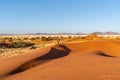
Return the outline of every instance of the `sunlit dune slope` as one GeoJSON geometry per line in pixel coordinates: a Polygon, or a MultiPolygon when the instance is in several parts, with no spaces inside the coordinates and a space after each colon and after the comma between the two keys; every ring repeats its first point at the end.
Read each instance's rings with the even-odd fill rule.
{"type": "Polygon", "coordinates": [[[71,51],[76,52],[81,52],[88,51],[99,52],[112,57],[112,56],[115,57],[119,57],[120,55],[120,44],[118,42],[110,41],[88,41],[90,42],[76,43],[72,44],[68,44],[65,46],[71,50],[71,51]]]}
{"type": "Polygon", "coordinates": [[[27,53],[29,54],[26,54],[15,56],[3,59],[0,59],[0,77],[4,76],[4,75],[8,74],[16,69],[23,64],[34,59],[47,53],[48,51],[49,53],[50,48],[48,47],[46,48],[45,48],[38,50],[40,49],[27,53]]]}
{"type": "Polygon", "coordinates": [[[35,51],[30,53],[31,54],[20,55],[18,56],[5,59],[1,59],[0,68],[0,72],[1,80],[119,80],[120,78],[118,75],[120,74],[120,60],[119,55],[120,57],[120,52],[119,47],[120,49],[120,45],[118,42],[112,41],[91,41],[87,42],[77,43],[67,44],[63,44],[58,46],[43,48],[45,49],[35,51]]]}

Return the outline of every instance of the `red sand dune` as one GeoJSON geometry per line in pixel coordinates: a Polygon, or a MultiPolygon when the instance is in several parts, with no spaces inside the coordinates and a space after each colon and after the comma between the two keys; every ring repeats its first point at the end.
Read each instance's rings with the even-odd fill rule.
{"type": "Polygon", "coordinates": [[[119,73],[120,75],[120,57],[119,59],[120,53],[120,46],[119,42],[111,41],[90,41],[88,42],[78,43],[66,44],[53,47],[48,47],[38,50],[33,51],[28,54],[20,55],[5,59],[0,59],[0,80],[120,80],[119,73]]]}

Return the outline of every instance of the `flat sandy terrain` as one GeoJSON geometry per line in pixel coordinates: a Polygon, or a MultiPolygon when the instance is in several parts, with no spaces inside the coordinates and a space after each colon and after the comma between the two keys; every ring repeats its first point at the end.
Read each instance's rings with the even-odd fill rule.
{"type": "Polygon", "coordinates": [[[23,54],[7,58],[0,59],[0,80],[120,80],[120,42],[116,41],[89,41],[87,42],[73,43],[65,44],[57,46],[53,46],[47,47],[41,49],[37,49],[27,53],[28,54],[23,54]]]}

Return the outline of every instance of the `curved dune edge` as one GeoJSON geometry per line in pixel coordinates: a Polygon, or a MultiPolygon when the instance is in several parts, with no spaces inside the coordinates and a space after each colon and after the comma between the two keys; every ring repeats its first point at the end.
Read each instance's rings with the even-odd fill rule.
{"type": "MultiPolygon", "coordinates": [[[[38,63],[46,62],[47,61],[52,59],[56,59],[57,58],[63,57],[69,54],[70,50],[66,48],[64,45],[56,46],[56,47],[47,47],[42,49],[39,49],[29,52],[28,54],[18,55],[18,56],[13,56],[13,57],[5,58],[5,59],[0,59],[0,77],[7,75],[7,74],[14,74],[19,72],[21,72],[21,70],[20,69],[23,69],[22,71],[26,70],[27,68],[29,68],[31,65],[34,65],[34,63],[35,61],[38,61],[38,60],[41,61],[41,62],[38,63]],[[16,71],[16,70],[20,70],[20,71],[16,71]],[[19,69],[19,68],[21,68],[19,69]],[[23,67],[23,68],[22,68],[23,67]]],[[[36,63],[35,64],[36,64],[36,63]]]]}
{"type": "Polygon", "coordinates": [[[3,59],[0,59],[0,77],[4,76],[5,75],[6,75],[20,66],[25,63],[33,59],[41,56],[49,52],[50,48],[51,47],[47,47],[42,49],[39,50],[39,49],[32,51],[27,54],[19,55],[7,58],[3,59]]]}
{"type": "Polygon", "coordinates": [[[98,41],[92,42],[94,41],[90,41],[88,42],[81,43],[77,44],[79,43],[71,44],[67,44],[66,47],[68,47],[71,51],[76,52],[80,52],[89,51],[94,52],[99,54],[100,53],[105,54],[103,55],[107,55],[113,57],[119,57],[120,55],[120,44],[116,42],[112,41],[98,41]]]}
{"type": "MultiPolygon", "coordinates": [[[[20,75],[16,73],[20,73],[19,72],[20,69],[20,72],[25,71],[26,71],[27,74],[33,73],[31,72],[29,73],[29,71],[33,71],[32,70],[32,69],[28,71],[28,72],[26,70],[30,69],[31,64],[33,66],[39,67],[41,63],[41,61],[44,63],[49,64],[45,62],[47,61],[48,63],[51,60],[59,58],[66,56],[69,56],[64,58],[68,59],[72,59],[72,55],[71,58],[68,54],[70,53],[73,54],[73,53],[79,56],[81,56],[78,54],[83,54],[98,55],[100,57],[119,57],[120,55],[120,49],[119,51],[120,45],[118,43],[109,41],[98,41],[94,42],[90,41],[91,42],[77,43],[76,43],[61,45],[53,47],[48,47],[40,50],[36,50],[32,52],[28,53],[30,54],[20,55],[15,57],[7,58],[9,59],[4,59],[0,60],[1,64],[0,62],[0,77],[2,77],[6,80],[10,80],[14,79],[14,76],[19,76],[18,79],[20,79],[20,75]],[[14,75],[11,79],[11,76],[9,79],[9,74],[10,76],[14,75]],[[18,72],[16,72],[17,70],[18,72]],[[6,77],[3,77],[4,76],[6,77]]],[[[22,79],[24,79],[24,72],[23,72],[23,76],[22,73],[21,74],[22,79]]],[[[63,63],[61,63],[65,65],[64,60],[61,59],[61,60],[63,63]]],[[[38,72],[40,71],[39,69],[37,74],[41,74],[38,72]]],[[[34,79],[35,77],[36,76],[31,77],[34,79]]],[[[54,68],[54,65],[50,65],[53,66],[54,68]]],[[[42,72],[44,72],[43,69],[42,72]]],[[[43,73],[42,75],[44,75],[43,73]]],[[[49,75],[48,77],[50,77],[49,75]]],[[[58,77],[57,75],[56,77],[58,77]]],[[[39,80],[38,78],[37,80],[39,80]]],[[[50,80],[52,80],[51,78],[50,80]]],[[[72,78],[71,80],[73,80],[72,78]]],[[[62,76],[62,73],[61,74],[62,76]]]]}

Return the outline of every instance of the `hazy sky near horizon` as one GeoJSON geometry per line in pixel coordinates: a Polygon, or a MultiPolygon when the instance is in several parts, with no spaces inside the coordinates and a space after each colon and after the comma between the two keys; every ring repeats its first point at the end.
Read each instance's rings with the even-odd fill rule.
{"type": "Polygon", "coordinates": [[[120,32],[120,0],[0,0],[0,33],[41,33],[46,32],[50,33],[69,32],[75,33],[78,32],[88,33],[98,31],[103,31],[101,32],[108,31],[120,32]]]}

